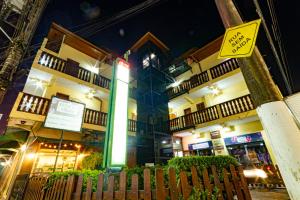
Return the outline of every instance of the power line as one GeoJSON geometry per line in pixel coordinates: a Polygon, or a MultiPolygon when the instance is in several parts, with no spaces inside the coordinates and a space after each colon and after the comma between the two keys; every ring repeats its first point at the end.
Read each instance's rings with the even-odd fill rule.
{"type": "Polygon", "coordinates": [[[256,9],[257,12],[262,21],[262,24],[266,33],[267,38],[271,46],[272,51],[275,57],[277,63],[279,67],[280,72],[283,78],[283,80],[285,84],[287,90],[289,94],[292,94],[292,88],[290,82],[289,76],[286,73],[287,68],[281,60],[278,54],[272,38],[268,28],[262,12],[259,4],[257,0],[253,0],[255,5],[256,9]]]}

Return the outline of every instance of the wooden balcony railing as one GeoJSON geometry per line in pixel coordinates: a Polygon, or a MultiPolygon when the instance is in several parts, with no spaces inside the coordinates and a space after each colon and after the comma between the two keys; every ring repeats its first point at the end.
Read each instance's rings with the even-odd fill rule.
{"type": "Polygon", "coordinates": [[[136,132],[137,128],[137,121],[135,120],[128,119],[128,131],[136,132]]]}
{"type": "Polygon", "coordinates": [[[86,108],[85,111],[84,119],[84,123],[93,124],[95,125],[106,126],[107,120],[107,113],[105,113],[98,111],[86,108]]]}
{"type": "Polygon", "coordinates": [[[198,124],[204,123],[218,119],[219,119],[219,117],[216,106],[212,106],[202,110],[191,113],[187,115],[181,116],[177,118],[170,120],[169,123],[170,131],[173,132],[181,130],[186,129],[193,127],[198,124]]]}
{"type": "Polygon", "coordinates": [[[42,52],[40,57],[38,63],[39,64],[44,66],[55,70],[69,75],[77,78],[82,80],[86,82],[91,82],[94,84],[104,88],[109,89],[110,85],[110,79],[104,77],[100,75],[96,74],[92,77],[92,73],[90,71],[83,68],[79,66],[73,65],[69,63],[69,60],[67,61],[58,57],[53,55],[46,52],[42,52]]]}
{"type": "Polygon", "coordinates": [[[255,109],[255,107],[251,99],[250,95],[246,95],[217,105],[206,108],[202,110],[191,113],[190,114],[178,117],[169,121],[169,127],[171,132],[174,132],[182,130],[191,128],[198,124],[200,124],[212,121],[218,119],[222,117],[226,117],[237,114],[255,109]],[[221,116],[219,114],[218,110],[220,110],[221,116]]]}
{"type": "Polygon", "coordinates": [[[217,78],[221,76],[238,68],[239,68],[239,66],[236,59],[229,59],[231,60],[226,60],[226,61],[216,66],[209,69],[209,70],[211,74],[212,79],[213,79],[217,78]]]}
{"type": "Polygon", "coordinates": [[[18,106],[17,110],[19,111],[26,112],[34,114],[42,115],[46,115],[49,106],[50,100],[45,98],[40,97],[33,95],[24,93],[18,106]]]}
{"type": "Polygon", "coordinates": [[[109,79],[97,74],[94,74],[93,80],[93,84],[97,85],[104,88],[109,89],[110,87],[110,81],[111,83],[110,79],[109,79]]]}
{"type": "Polygon", "coordinates": [[[255,107],[251,98],[250,95],[246,95],[232,100],[219,104],[221,109],[222,117],[225,117],[248,111],[251,110],[253,110],[255,107]]]}
{"type": "Polygon", "coordinates": [[[58,57],[57,57],[45,52],[42,52],[38,62],[38,64],[42,65],[49,68],[53,69],[57,71],[64,72],[65,70],[66,61],[58,57]]]}
{"type": "MultiPolygon", "coordinates": [[[[47,114],[50,103],[50,99],[45,98],[25,93],[24,92],[17,108],[17,111],[25,112],[44,116],[47,114]]],[[[89,124],[99,125],[105,127],[107,124],[107,113],[102,112],[86,108],[85,110],[83,122],[89,124]]],[[[129,119],[128,122],[128,130],[131,131],[136,132],[137,127],[136,123],[138,123],[134,120],[129,119]]]]}
{"type": "Polygon", "coordinates": [[[166,91],[170,99],[174,98],[187,92],[191,89],[210,81],[209,76],[209,72],[211,75],[212,79],[218,78],[219,77],[225,74],[238,68],[239,68],[238,64],[236,60],[237,59],[230,59],[214,67],[210,68],[210,69],[199,74],[197,74],[193,76],[189,79],[182,82],[182,83],[175,87],[170,88],[166,91]]]}

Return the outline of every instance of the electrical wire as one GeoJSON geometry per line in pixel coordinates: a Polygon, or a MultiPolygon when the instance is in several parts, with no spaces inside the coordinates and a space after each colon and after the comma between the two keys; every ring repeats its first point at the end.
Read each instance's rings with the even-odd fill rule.
{"type": "Polygon", "coordinates": [[[283,63],[284,68],[288,77],[290,81],[291,86],[293,87],[291,72],[288,61],[285,48],[283,46],[281,38],[282,38],[279,23],[276,14],[275,8],[273,0],[267,0],[268,8],[271,16],[272,24],[272,29],[275,40],[278,42],[279,52],[280,50],[281,59],[283,63]]]}

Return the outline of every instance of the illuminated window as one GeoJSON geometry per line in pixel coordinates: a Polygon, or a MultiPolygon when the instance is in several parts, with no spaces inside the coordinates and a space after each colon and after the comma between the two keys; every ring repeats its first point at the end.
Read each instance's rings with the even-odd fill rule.
{"type": "Polygon", "coordinates": [[[143,67],[144,69],[150,66],[150,60],[149,56],[146,56],[143,60],[143,67]]]}

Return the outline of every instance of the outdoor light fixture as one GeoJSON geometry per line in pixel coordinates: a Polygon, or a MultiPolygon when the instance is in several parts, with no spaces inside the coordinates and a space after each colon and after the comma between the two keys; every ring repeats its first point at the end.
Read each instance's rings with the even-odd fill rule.
{"type": "Polygon", "coordinates": [[[35,83],[38,88],[42,88],[43,86],[43,84],[41,80],[40,80],[35,83]]]}
{"type": "Polygon", "coordinates": [[[36,154],[34,153],[29,153],[28,155],[27,153],[27,158],[31,160],[35,158],[36,154]]]}
{"type": "Polygon", "coordinates": [[[121,59],[117,59],[114,63],[114,70],[112,84],[112,90],[110,96],[109,109],[108,124],[108,128],[106,133],[105,142],[104,167],[120,167],[126,164],[126,158],[127,136],[128,110],[128,97],[129,87],[128,89],[130,71],[129,64],[125,61],[121,59]]]}
{"type": "Polygon", "coordinates": [[[175,81],[172,85],[173,88],[179,86],[181,84],[182,80],[180,81],[175,81]]]}
{"type": "Polygon", "coordinates": [[[87,97],[88,99],[92,99],[95,95],[96,91],[95,90],[91,90],[88,94],[87,92],[87,97]]]}
{"type": "Polygon", "coordinates": [[[168,142],[165,140],[164,140],[160,143],[165,144],[168,142]]]}
{"type": "Polygon", "coordinates": [[[21,151],[25,151],[27,148],[28,147],[24,144],[20,147],[21,151]]]}
{"type": "Polygon", "coordinates": [[[256,177],[261,178],[265,179],[263,178],[267,178],[267,175],[265,171],[261,169],[251,169],[249,170],[244,170],[243,172],[245,176],[245,177],[250,178],[254,178],[256,177]]]}
{"type": "Polygon", "coordinates": [[[210,89],[212,94],[215,95],[217,95],[221,93],[221,91],[217,86],[213,85],[214,86],[210,86],[209,89],[210,89]]]}
{"type": "Polygon", "coordinates": [[[151,53],[150,56],[151,59],[153,59],[157,56],[153,53],[151,53]]]}

